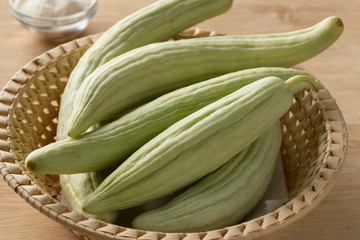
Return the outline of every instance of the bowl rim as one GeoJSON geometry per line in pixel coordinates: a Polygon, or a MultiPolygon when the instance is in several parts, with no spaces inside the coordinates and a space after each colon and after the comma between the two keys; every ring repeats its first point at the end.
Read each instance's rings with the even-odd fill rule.
{"type": "Polygon", "coordinates": [[[79,19],[83,17],[83,16],[92,15],[92,12],[96,10],[98,4],[98,0],[89,0],[90,4],[85,8],[81,11],[68,15],[64,16],[52,17],[42,17],[29,15],[21,11],[17,8],[15,3],[14,0],[8,0],[9,4],[12,11],[16,18],[23,18],[27,20],[38,21],[54,22],[65,21],[70,21],[74,19],[79,19]]]}
{"type": "MultiPolygon", "coordinates": [[[[0,171],[8,185],[32,206],[50,218],[68,227],[78,236],[90,236],[108,239],[139,239],[165,239],[168,234],[170,239],[181,239],[185,240],[200,239],[254,239],[279,230],[300,219],[321,203],[333,187],[340,174],[345,162],[348,145],[348,135],[345,121],[340,109],[330,94],[320,81],[318,81],[321,92],[319,99],[327,118],[328,123],[325,127],[330,132],[326,134],[330,137],[327,147],[331,151],[332,147],[339,147],[335,155],[340,159],[332,169],[325,164],[321,167],[323,179],[316,179],[305,189],[276,210],[254,219],[220,229],[197,233],[166,233],[141,230],[108,223],[82,215],[72,210],[64,210],[62,203],[58,202],[40,188],[37,184],[33,183],[28,175],[19,170],[18,163],[12,164],[4,161],[3,150],[0,150],[0,171]],[[332,142],[331,135],[335,133],[342,133],[342,143],[332,142]],[[335,129],[331,125],[332,121],[336,125],[335,129]],[[332,116],[327,115],[331,110],[332,116]],[[266,225],[265,229],[261,225],[266,225]]],[[[94,34],[70,41],[43,53],[21,68],[3,89],[0,94],[0,115],[4,116],[5,124],[0,120],[0,125],[5,125],[7,130],[9,126],[7,122],[9,112],[21,91],[22,87],[35,75],[40,73],[49,65],[61,59],[66,55],[81,51],[90,47],[102,34],[94,34]],[[10,100],[5,96],[7,92],[13,93],[10,100]],[[15,90],[11,90],[11,86],[15,86],[15,90]]],[[[179,34],[180,38],[194,37],[208,35],[214,35],[214,32],[206,31],[195,28],[179,34]]],[[[9,133],[0,133],[9,138],[9,133]]],[[[331,152],[326,152],[327,156],[331,156],[331,152]]]]}

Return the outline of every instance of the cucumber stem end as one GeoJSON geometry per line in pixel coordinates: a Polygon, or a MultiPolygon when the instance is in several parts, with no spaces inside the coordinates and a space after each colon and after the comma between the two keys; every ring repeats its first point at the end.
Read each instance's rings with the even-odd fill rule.
{"type": "Polygon", "coordinates": [[[318,87],[316,81],[310,77],[305,75],[297,75],[293,77],[292,77],[285,81],[286,85],[290,88],[292,93],[294,94],[302,90],[309,85],[316,90],[318,87]]]}

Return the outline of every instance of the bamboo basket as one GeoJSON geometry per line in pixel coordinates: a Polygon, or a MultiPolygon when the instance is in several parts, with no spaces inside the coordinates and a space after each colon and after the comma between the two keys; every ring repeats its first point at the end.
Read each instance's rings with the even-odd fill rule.
{"type": "MultiPolygon", "coordinates": [[[[80,57],[96,40],[101,34],[89,36],[63,44],[37,57],[17,72],[0,93],[0,171],[8,185],[27,202],[42,213],[56,221],[70,228],[78,236],[83,239],[101,239],[186,240],[249,239],[253,239],[265,236],[271,232],[279,230],[303,216],[317,206],[328,193],[339,176],[344,163],[347,149],[347,130],[342,114],[335,101],[325,87],[318,81],[319,87],[318,91],[307,89],[295,95],[293,104],[290,110],[281,118],[283,137],[281,152],[290,201],[272,212],[260,217],[228,227],[207,232],[195,233],[163,233],[138,230],[122,226],[112,224],[89,218],[69,209],[60,202],[61,192],[58,175],[36,175],[28,171],[24,165],[25,158],[33,150],[55,141],[57,117],[61,95],[67,82],[69,75],[80,57]]],[[[196,29],[190,29],[177,35],[175,39],[179,39],[219,35],[215,32],[196,29]]]]}

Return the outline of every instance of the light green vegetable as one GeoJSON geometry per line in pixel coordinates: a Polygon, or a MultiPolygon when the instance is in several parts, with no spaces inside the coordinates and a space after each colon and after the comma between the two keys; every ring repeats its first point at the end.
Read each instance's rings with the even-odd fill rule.
{"type": "Polygon", "coordinates": [[[182,193],[170,202],[159,208],[139,215],[133,221],[133,227],[137,229],[166,232],[193,232],[208,231],[236,224],[247,214],[248,214],[261,198],[265,192],[271,179],[278,156],[281,143],[281,137],[280,124],[277,122],[256,140],[218,169],[211,173],[199,182],[182,193]]]}
{"type": "MultiPolygon", "coordinates": [[[[70,116],[73,110],[73,101],[80,86],[86,77],[98,67],[115,57],[135,48],[151,43],[167,40],[183,30],[206,19],[220,14],[231,8],[232,0],[160,0],[136,12],[121,20],[108,30],[90,47],[82,57],[71,74],[61,99],[58,121],[57,133],[56,138],[60,140],[68,138],[66,128],[70,116]]],[[[70,175],[60,175],[60,182],[67,198],[74,210],[86,215],[81,209],[82,200],[95,188],[82,189],[78,188],[79,185],[84,186],[96,186],[103,180],[97,172],[90,172],[89,173],[70,175]]],[[[104,220],[108,222],[112,222],[114,218],[114,213],[108,213],[103,216],[90,215],[92,217],[104,220]]]]}
{"type": "Polygon", "coordinates": [[[234,156],[262,134],[271,126],[289,109],[292,104],[293,97],[291,88],[299,89],[298,86],[303,86],[304,81],[316,85],[314,81],[307,76],[298,75],[289,79],[285,82],[277,77],[268,77],[250,84],[206,106],[177,122],[148,142],[133,154],[105,179],[97,189],[84,200],[83,211],[94,214],[123,209],[142,204],[167,195],[186,186],[218,168],[234,156]]]}
{"type": "Polygon", "coordinates": [[[81,58],[70,76],[62,97],[59,111],[58,134],[63,139],[67,137],[67,132],[61,130],[67,127],[67,123],[73,108],[73,102],[78,90],[84,79],[100,66],[114,58],[132,49],[152,43],[157,42],[166,41],[180,32],[202,21],[220,14],[228,10],[232,4],[232,0],[159,0],[145,7],[122,19],[105,32],[85,53],[81,58]]]}
{"type": "Polygon", "coordinates": [[[278,34],[269,34],[253,36],[220,36],[156,43],[135,49],[113,59],[100,67],[87,77],[81,86],[74,101],[74,110],[69,121],[68,134],[72,137],[79,137],[84,131],[97,122],[108,119],[122,112],[151,100],[169,91],[223,74],[249,68],[265,66],[278,66],[287,67],[295,65],[316,55],[328,47],[341,35],[343,28],[341,20],[336,17],[329,17],[310,28],[294,32],[278,34]]]}
{"type": "Polygon", "coordinates": [[[107,175],[105,172],[99,171],[97,172],[85,173],[66,175],[67,174],[61,175],[61,184],[63,192],[67,200],[72,208],[77,211],[90,217],[98,219],[107,222],[112,223],[116,222],[119,215],[117,211],[110,212],[97,215],[88,214],[82,211],[82,205],[84,197],[92,193],[105,178],[107,175]]]}
{"type": "Polygon", "coordinates": [[[270,76],[275,76],[285,80],[296,75],[307,75],[303,71],[285,68],[276,68],[264,67],[244,70],[224,75],[179,89],[162,96],[140,107],[118,119],[94,131],[88,133],[76,139],[70,138],[47,145],[30,153],[26,159],[26,164],[31,171],[38,173],[59,174],[95,171],[111,167],[117,166],[136,150],[158,134],[177,121],[228,94],[235,91],[244,86],[257,80],[270,76]]]}

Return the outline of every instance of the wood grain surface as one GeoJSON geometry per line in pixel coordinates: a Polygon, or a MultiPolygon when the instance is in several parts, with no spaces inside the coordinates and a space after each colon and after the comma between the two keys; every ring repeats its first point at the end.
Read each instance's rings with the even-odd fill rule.
{"type": "MultiPolygon", "coordinates": [[[[258,0],[234,0],[233,7],[227,13],[196,25],[203,29],[210,29],[227,34],[252,34],[289,31],[308,27],[331,15],[342,17],[345,27],[345,31],[339,40],[326,51],[301,65],[322,81],[336,100],[346,120],[349,133],[349,147],[345,166],[338,181],[330,193],[320,204],[317,208],[304,217],[282,230],[274,233],[263,239],[272,240],[278,239],[307,240],[347,240],[360,239],[360,79],[360,0],[274,0],[270,1],[258,0]]],[[[25,239],[38,240],[42,239],[65,240],[73,240],[77,239],[70,230],[42,214],[30,206],[11,189],[4,181],[0,179],[0,240],[16,240],[25,239]]],[[[0,0],[0,87],[2,88],[17,71],[29,61],[43,52],[56,46],[56,44],[43,41],[25,29],[12,17],[7,0],[0,0]]],[[[128,0],[100,0],[97,13],[81,36],[105,31],[117,21],[140,8],[150,4],[153,0],[132,1],[128,0]]]]}

